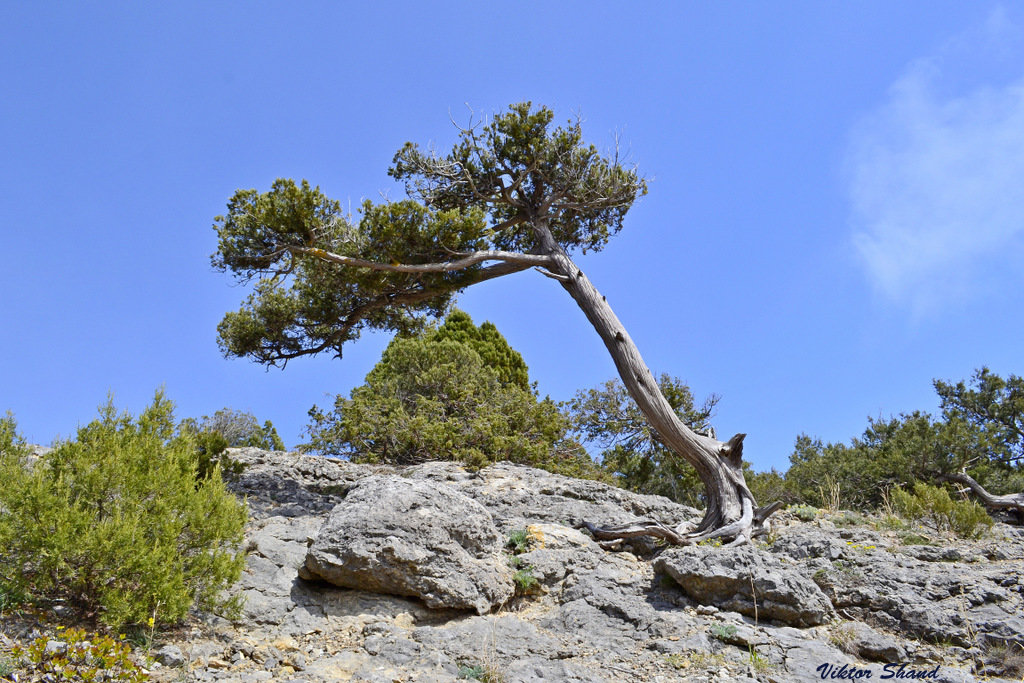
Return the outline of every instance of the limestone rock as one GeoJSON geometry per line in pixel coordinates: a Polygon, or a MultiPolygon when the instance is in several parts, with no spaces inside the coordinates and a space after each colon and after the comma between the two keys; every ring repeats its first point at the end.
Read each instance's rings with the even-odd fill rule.
{"type": "Polygon", "coordinates": [[[308,579],[318,578],[338,586],[419,598],[432,608],[475,609],[480,615],[507,601],[514,592],[513,573],[502,553],[504,539],[497,530],[489,513],[480,504],[445,484],[386,475],[366,477],[354,484],[347,497],[331,511],[307,553],[301,576],[308,579]]]}
{"type": "Polygon", "coordinates": [[[181,649],[176,645],[172,644],[168,644],[156,651],[154,655],[154,659],[164,666],[173,667],[181,667],[185,662],[185,658],[181,649]]]}
{"type": "Polygon", "coordinates": [[[753,546],[748,545],[734,548],[717,548],[702,546],[670,548],[655,561],[655,569],[666,573],[682,586],[687,595],[696,601],[764,620],[775,620],[796,626],[810,626],[826,623],[833,615],[833,609],[827,598],[813,581],[792,567],[785,565],[776,557],[753,546]]]}
{"type": "Polygon", "coordinates": [[[895,638],[881,633],[863,623],[857,622],[849,622],[836,629],[837,640],[845,652],[872,661],[878,661],[892,663],[907,661],[907,653],[895,638]]]}

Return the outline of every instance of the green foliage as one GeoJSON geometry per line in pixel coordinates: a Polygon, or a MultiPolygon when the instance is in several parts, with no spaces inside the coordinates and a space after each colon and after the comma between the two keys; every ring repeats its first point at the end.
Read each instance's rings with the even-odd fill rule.
{"type": "Polygon", "coordinates": [[[445,319],[444,323],[428,337],[434,342],[448,340],[469,346],[478,354],[485,365],[493,370],[502,384],[515,386],[525,391],[531,391],[527,366],[521,355],[511,347],[494,325],[487,321],[476,327],[468,314],[455,308],[445,319]]]}
{"type": "MultiPolygon", "coordinates": [[[[348,399],[338,395],[332,412],[313,407],[309,432],[313,450],[362,462],[408,465],[433,460],[453,460],[475,469],[503,460],[539,467],[571,476],[598,477],[601,472],[581,448],[566,438],[567,424],[555,404],[548,399],[538,400],[534,392],[522,389],[518,382],[504,382],[496,369],[489,367],[471,344],[457,341],[449,334],[428,333],[410,337],[398,336],[389,344],[380,361],[367,376],[365,384],[354,389],[348,399]]],[[[506,368],[518,365],[507,344],[496,330],[480,335],[476,342],[513,361],[506,368]]],[[[469,320],[463,313],[456,320],[469,320]]]]}
{"type": "Polygon", "coordinates": [[[715,623],[711,625],[709,632],[715,638],[724,642],[728,642],[737,636],[737,627],[732,624],[715,623]]]}
{"type": "Polygon", "coordinates": [[[11,436],[15,425],[10,417],[0,429],[0,477],[6,484],[0,489],[1,583],[20,587],[32,594],[67,598],[97,615],[108,626],[157,620],[169,623],[183,618],[194,603],[206,608],[231,608],[233,603],[224,601],[220,591],[239,577],[245,558],[238,548],[247,517],[245,506],[226,491],[220,477],[197,478],[196,444],[191,435],[174,429],[173,404],[159,391],[152,404],[136,420],[126,413],[118,415],[111,401],[101,408],[99,419],[79,429],[75,439],[64,442],[30,466],[23,449],[11,436]]]}
{"type": "Polygon", "coordinates": [[[528,595],[537,592],[540,586],[538,579],[534,575],[532,566],[522,566],[517,569],[513,577],[516,587],[516,595],[528,595]]]}
{"type": "Polygon", "coordinates": [[[358,338],[364,329],[409,332],[418,329],[421,315],[440,316],[447,308],[454,293],[477,281],[477,270],[437,273],[394,273],[355,268],[341,268],[318,257],[315,253],[286,249],[286,245],[312,248],[383,263],[448,260],[452,252],[475,251],[485,246],[483,216],[478,210],[433,212],[410,199],[374,207],[369,201],[362,206],[362,218],[354,225],[341,211],[339,204],[308,184],[278,179],[268,193],[240,189],[229,202],[227,215],[216,218],[220,249],[212,257],[214,268],[231,272],[244,283],[257,278],[253,291],[238,312],[228,313],[218,327],[219,343],[226,356],[249,356],[260,363],[276,364],[301,355],[332,351],[339,356],[344,343],[358,338]]]}
{"type": "MultiPolygon", "coordinates": [[[[619,379],[612,379],[597,389],[579,392],[566,405],[575,434],[581,439],[605,449],[602,454],[602,465],[624,488],[643,493],[662,495],[684,504],[701,505],[704,488],[692,466],[669,449],[654,431],[619,379]]],[[[719,398],[713,395],[696,407],[690,389],[682,380],[662,374],[658,381],[660,390],[681,420],[695,432],[706,432],[710,427],[710,421],[719,398]]]]}
{"type": "Polygon", "coordinates": [[[758,652],[753,644],[748,644],[749,662],[750,666],[755,672],[763,674],[773,668],[768,659],[763,655],[758,652]]]}
{"type": "Polygon", "coordinates": [[[149,674],[132,660],[130,647],[122,641],[104,635],[90,634],[82,629],[75,628],[61,631],[54,639],[39,636],[26,649],[16,648],[14,654],[24,673],[32,676],[32,680],[78,681],[88,683],[94,681],[113,681],[123,683],[133,683],[149,680],[149,674]],[[48,643],[54,643],[58,646],[47,649],[48,643]]]}
{"type": "MultiPolygon", "coordinates": [[[[20,479],[3,479],[4,483],[0,490],[0,616],[16,607],[24,601],[25,592],[23,586],[14,580],[14,574],[7,568],[9,562],[3,549],[11,547],[19,533],[5,499],[11,495],[10,489],[15,486],[20,479]]],[[[30,465],[30,450],[17,431],[16,421],[10,412],[0,419],[0,477],[4,477],[8,470],[26,470],[30,465]]]]}
{"type": "Polygon", "coordinates": [[[774,468],[768,471],[760,472],[753,471],[749,463],[744,460],[743,471],[745,480],[755,500],[764,504],[776,501],[781,501],[788,504],[796,502],[797,498],[787,483],[785,474],[779,472],[774,468]]]}
{"type": "Polygon", "coordinates": [[[477,680],[483,683],[504,683],[506,680],[505,676],[496,667],[482,664],[466,664],[459,667],[458,678],[461,680],[477,680]]]}
{"type": "Polygon", "coordinates": [[[679,669],[687,668],[689,666],[689,662],[682,654],[674,653],[665,655],[664,656],[666,663],[674,668],[679,669]]]}
{"type": "Polygon", "coordinates": [[[204,416],[198,424],[198,431],[215,434],[222,438],[227,447],[252,447],[267,450],[284,451],[285,446],[273,425],[269,420],[260,425],[255,416],[247,412],[225,408],[215,412],[213,416],[204,416]]]}
{"type": "Polygon", "coordinates": [[[526,529],[521,529],[511,531],[506,542],[506,548],[510,549],[515,554],[520,554],[528,551],[532,546],[535,541],[534,536],[526,529]]]}
{"type": "Polygon", "coordinates": [[[802,435],[797,440],[783,485],[795,499],[817,506],[827,506],[831,491],[842,491],[842,506],[859,509],[874,508],[885,502],[883,492],[891,487],[911,487],[918,482],[938,484],[944,474],[964,470],[995,495],[1024,491],[1024,379],[1011,375],[1007,381],[983,368],[975,373],[971,381],[954,384],[936,380],[933,384],[941,400],[942,416],[938,419],[919,411],[885,419],[870,419],[863,435],[848,444],[827,443],[802,435]]]}
{"type": "Polygon", "coordinates": [[[841,527],[856,526],[866,524],[866,520],[864,516],[855,511],[847,510],[843,510],[829,515],[828,519],[837,527],[841,527]]]}
{"type": "Polygon", "coordinates": [[[16,671],[16,667],[13,661],[5,655],[0,655],[0,676],[5,678],[16,671]]]}
{"type": "Polygon", "coordinates": [[[200,478],[207,478],[218,465],[221,473],[229,477],[239,475],[244,469],[244,464],[229,457],[225,451],[230,447],[252,447],[267,450],[284,451],[285,446],[270,420],[266,421],[261,426],[252,413],[225,408],[215,412],[213,416],[204,416],[198,421],[192,418],[183,419],[179,427],[179,431],[190,434],[196,443],[199,456],[198,463],[198,473],[200,478]]]}
{"type": "Polygon", "coordinates": [[[470,680],[482,680],[486,672],[484,665],[475,664],[477,665],[464,665],[460,666],[458,676],[459,679],[470,680]]]}
{"type": "Polygon", "coordinates": [[[228,442],[222,435],[216,432],[202,430],[192,418],[186,418],[179,426],[179,432],[190,436],[195,444],[196,452],[196,472],[198,480],[205,480],[216,473],[229,478],[240,474],[244,469],[244,464],[238,461],[232,460],[227,454],[228,442]]]}
{"type": "MultiPolygon", "coordinates": [[[[548,224],[556,241],[564,250],[600,251],[621,228],[624,217],[635,198],[646,193],[646,184],[635,172],[620,165],[617,158],[604,158],[594,146],[583,144],[580,122],[569,121],[567,126],[550,130],[555,114],[545,107],[534,110],[530,102],[511,105],[507,114],[495,115],[485,127],[472,126],[460,134],[460,140],[443,159],[408,142],[396,155],[389,174],[405,183],[407,192],[432,208],[446,210],[480,207],[497,226],[522,219],[524,209],[545,206],[548,224]],[[507,194],[514,194],[513,201],[500,201],[507,194]],[[451,174],[452,167],[462,171],[461,175],[451,174]],[[509,178],[515,191],[507,192],[509,178]]],[[[533,253],[542,247],[532,230],[505,230],[488,235],[495,249],[533,253]]]]}
{"type": "Polygon", "coordinates": [[[802,521],[809,522],[817,518],[819,512],[818,508],[809,505],[799,504],[800,505],[789,506],[789,511],[802,521]]]}
{"type": "Polygon", "coordinates": [[[447,311],[455,294],[476,283],[525,269],[525,265],[504,263],[489,267],[479,263],[461,269],[411,272],[365,268],[327,255],[382,264],[418,265],[452,261],[453,255],[493,250],[538,254],[556,245],[540,244],[534,221],[543,220],[558,246],[567,251],[601,249],[618,229],[633,201],[647,190],[637,173],[583,143],[579,123],[553,129],[553,112],[524,103],[462,132],[449,154],[437,155],[408,142],[396,155],[389,174],[405,184],[409,198],[377,205],[365,202],[357,219],[344,213],[339,203],[305,181],[276,180],[269,191],[238,190],[228,202],[227,213],[214,219],[219,242],[212,264],[254,288],[239,310],[226,315],[218,328],[220,348],[229,356],[248,356],[263,364],[279,364],[301,355],[328,352],[340,356],[343,345],[371,329],[409,334],[420,329],[425,317],[440,317],[447,311]]]}
{"type": "Polygon", "coordinates": [[[935,380],[934,386],[940,398],[944,419],[949,424],[958,426],[961,433],[961,441],[970,445],[954,453],[953,468],[968,467],[968,473],[993,494],[1015,493],[1024,490],[1024,379],[1012,374],[1005,380],[984,367],[975,372],[970,383],[960,382],[953,384],[935,380]]]}
{"type": "Polygon", "coordinates": [[[934,545],[934,541],[926,536],[918,533],[907,531],[903,531],[898,534],[898,537],[902,545],[934,545]]]}
{"type": "Polygon", "coordinates": [[[904,519],[891,512],[883,512],[879,518],[874,523],[876,529],[895,531],[903,531],[907,529],[912,525],[904,519]]]}
{"type": "Polygon", "coordinates": [[[914,485],[912,494],[900,488],[892,491],[892,504],[900,514],[914,521],[924,521],[938,530],[949,530],[959,536],[967,538],[977,538],[993,526],[993,521],[982,506],[973,501],[953,501],[945,488],[919,483],[914,485]]]}
{"type": "Polygon", "coordinates": [[[885,420],[869,420],[869,425],[861,438],[853,440],[849,446],[841,444],[826,444],[803,435],[797,439],[794,453],[790,457],[791,466],[786,476],[787,482],[799,499],[819,507],[828,506],[829,492],[833,486],[842,492],[842,506],[855,509],[874,508],[882,502],[882,492],[886,487],[906,485],[919,481],[932,481],[940,472],[948,470],[947,460],[948,444],[943,426],[924,413],[916,412],[885,420]]]}
{"type": "Polygon", "coordinates": [[[528,595],[538,592],[540,588],[540,583],[534,575],[532,566],[525,564],[523,560],[516,556],[530,550],[539,540],[537,536],[528,529],[521,529],[511,531],[506,542],[506,548],[514,554],[509,560],[509,566],[516,570],[513,579],[516,585],[516,595],[528,595]]]}
{"type": "Polygon", "coordinates": [[[12,581],[5,581],[0,584],[0,619],[6,614],[8,614],[18,611],[21,607],[31,602],[31,596],[27,593],[23,587],[12,581]]]}

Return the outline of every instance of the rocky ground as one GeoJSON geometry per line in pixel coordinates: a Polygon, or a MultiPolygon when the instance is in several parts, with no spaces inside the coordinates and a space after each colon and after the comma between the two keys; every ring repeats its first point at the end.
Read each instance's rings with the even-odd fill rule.
{"type": "MultiPolygon", "coordinates": [[[[697,511],[666,500],[504,463],[471,474],[451,463],[432,463],[404,469],[358,465],[317,457],[243,449],[231,453],[248,466],[232,487],[250,504],[247,569],[235,589],[247,599],[237,624],[207,614],[157,638],[151,651],[161,663],[150,667],[156,681],[457,681],[801,681],[863,678],[959,681],[1023,679],[1024,665],[1024,529],[1000,525],[979,541],[954,540],[926,530],[892,532],[855,515],[839,513],[804,522],[785,512],[776,515],[773,533],[752,546],[660,548],[646,542],[607,551],[578,529],[581,519],[605,525],[651,517],[670,524],[698,518],[697,511]]],[[[7,615],[0,624],[0,651],[48,630],[34,617],[7,615]]]]}

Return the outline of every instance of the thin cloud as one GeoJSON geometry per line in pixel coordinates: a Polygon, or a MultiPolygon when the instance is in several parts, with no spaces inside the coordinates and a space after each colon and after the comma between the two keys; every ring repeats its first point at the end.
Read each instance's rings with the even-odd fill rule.
{"type": "Polygon", "coordinates": [[[851,138],[849,176],[854,228],[853,242],[873,286],[886,298],[924,314],[975,297],[1000,278],[1011,277],[1018,283],[1020,269],[1010,267],[1024,243],[1024,78],[1003,79],[1001,86],[978,82],[976,72],[963,74],[964,62],[956,57],[969,52],[1001,55],[997,61],[1005,61],[1006,36],[1014,32],[1002,13],[997,13],[985,24],[985,30],[956,37],[936,56],[916,62],[890,87],[888,100],[858,125],[851,138]]]}

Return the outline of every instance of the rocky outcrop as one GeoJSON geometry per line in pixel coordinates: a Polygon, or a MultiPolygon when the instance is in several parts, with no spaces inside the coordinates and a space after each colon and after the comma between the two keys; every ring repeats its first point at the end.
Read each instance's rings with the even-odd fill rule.
{"type": "Polygon", "coordinates": [[[1024,535],[1019,528],[1001,525],[988,538],[973,542],[946,538],[943,545],[902,545],[896,533],[885,534],[866,527],[837,529],[824,520],[821,524],[790,525],[770,551],[801,562],[801,567],[822,589],[841,617],[922,641],[952,643],[963,648],[1001,646],[1024,649],[1024,598],[1024,580],[1020,573],[1024,551],[1024,535]]]}
{"type": "Polygon", "coordinates": [[[306,556],[298,576],[307,579],[321,579],[335,585],[381,593],[421,598],[428,607],[462,609],[471,608],[484,615],[513,596],[513,574],[502,552],[504,543],[489,513],[479,503],[444,484],[392,476],[369,476],[354,485],[343,500],[327,516],[306,556]]]}
{"type": "Polygon", "coordinates": [[[666,681],[821,681],[821,665],[869,671],[879,679],[886,664],[918,672],[938,666],[937,680],[974,681],[971,671],[1013,672],[985,662],[1004,661],[1022,641],[1024,535],[1003,525],[990,540],[950,545],[903,546],[896,534],[862,526],[839,529],[826,520],[805,524],[781,512],[772,543],[738,548],[703,546],[660,549],[642,545],[609,553],[577,526],[584,519],[611,524],[653,518],[670,525],[697,519],[700,513],[667,500],[505,463],[471,473],[448,461],[401,469],[360,465],[321,458],[243,449],[232,453],[248,467],[232,487],[248,496],[252,512],[249,564],[239,588],[248,597],[243,624],[217,626],[222,649],[214,656],[190,659],[194,680],[242,679],[267,670],[283,680],[448,681],[492,669],[509,681],[661,680],[666,681]],[[512,531],[528,530],[531,543],[514,561],[538,583],[529,596],[507,598],[479,576],[506,577],[512,550],[501,551],[512,531]],[[345,573],[362,575],[329,586],[312,568],[333,564],[345,573]]]}
{"type": "MultiPolygon", "coordinates": [[[[800,682],[838,679],[860,670],[877,679],[890,672],[935,672],[934,680],[969,682],[982,674],[1019,680],[1024,673],[1024,533],[1000,524],[990,537],[971,542],[935,537],[934,545],[905,545],[898,533],[865,525],[837,527],[826,519],[803,523],[784,512],[774,516],[775,537],[745,548],[631,546],[609,553],[577,526],[581,519],[611,524],[653,518],[671,526],[698,518],[698,512],[667,500],[505,463],[471,473],[452,463],[436,462],[403,469],[360,465],[317,457],[239,449],[230,454],[247,468],[230,486],[249,501],[248,562],[235,592],[246,598],[241,619],[234,624],[212,615],[199,615],[184,629],[164,635],[152,649],[164,663],[152,671],[157,681],[360,681],[451,682],[473,677],[507,681],[800,682]],[[537,583],[526,595],[509,595],[480,577],[508,577],[510,561],[537,583]],[[328,583],[309,569],[332,564],[355,577],[344,587],[328,583]],[[503,549],[513,531],[528,531],[527,547],[503,549]]],[[[6,616],[0,623],[0,650],[30,636],[6,616]]]]}

